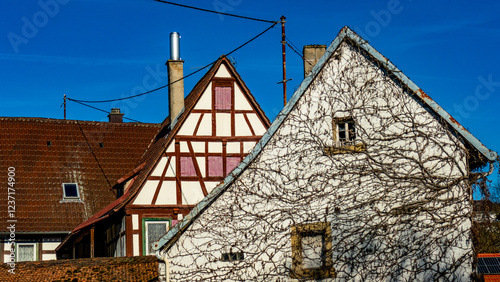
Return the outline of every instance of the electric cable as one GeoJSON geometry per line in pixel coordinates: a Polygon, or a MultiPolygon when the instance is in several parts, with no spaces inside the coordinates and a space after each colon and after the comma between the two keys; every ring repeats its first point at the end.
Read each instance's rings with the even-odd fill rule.
{"type": "MultiPolygon", "coordinates": [[[[107,111],[90,105],[88,105],[84,103],[71,99],[67,98],[67,99],[71,101],[94,109],[105,113],[109,114],[111,113],[107,111]]],[[[125,117],[122,117],[125,119],[136,122],[141,123],[140,121],[125,117]]]]}
{"type": "MultiPolygon", "coordinates": [[[[171,82],[167,84],[151,90],[141,93],[134,95],[121,98],[112,99],[106,100],[84,100],[74,99],[67,97],[68,100],[79,103],[102,103],[118,101],[129,99],[137,97],[151,93],[164,88],[172,84],[182,80],[189,77],[193,75],[214,64],[218,59],[214,61],[195,71],[175,81],[171,82]]],[[[225,55],[228,56],[233,53],[245,46],[259,37],[274,27],[279,22],[274,22],[273,24],[252,38],[248,40],[225,55]]],[[[106,112],[108,112],[97,108],[96,109],[106,112]]],[[[86,105],[90,107],[92,106],[86,105]]]]}
{"type": "Polygon", "coordinates": [[[112,186],[105,173],[94,152],[92,149],[91,145],[90,145],[86,136],[78,120],[77,119],[77,123],[84,138],[92,154],[105,178],[110,188],[112,188],[112,186]]]}
{"type": "Polygon", "coordinates": [[[279,22],[262,19],[255,18],[244,16],[233,14],[216,11],[211,10],[187,5],[176,3],[168,1],[160,0],[154,0],[157,2],[183,7],[201,11],[213,13],[223,15],[235,17],[250,20],[263,22],[272,23],[277,23],[279,22]]]}

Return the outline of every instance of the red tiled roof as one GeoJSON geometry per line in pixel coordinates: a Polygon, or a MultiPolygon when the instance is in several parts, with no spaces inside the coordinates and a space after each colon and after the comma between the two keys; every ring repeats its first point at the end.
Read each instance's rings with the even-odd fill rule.
{"type": "Polygon", "coordinates": [[[158,281],[158,259],[154,256],[143,256],[139,257],[98,258],[87,259],[62,260],[27,262],[20,262],[16,263],[14,268],[15,274],[9,273],[10,266],[4,263],[0,265],[0,281],[99,281],[158,281]]]}
{"type": "MultiPolygon", "coordinates": [[[[93,219],[83,223],[73,230],[73,232],[64,239],[63,243],[59,245],[58,249],[61,249],[65,243],[69,241],[84,228],[107,217],[111,214],[119,210],[129,203],[136,195],[143,183],[145,181],[166,147],[172,140],[191,111],[216,73],[222,63],[225,65],[230,73],[235,77],[243,92],[248,93],[249,101],[261,117],[267,127],[270,127],[270,122],[249,90],[231,63],[225,56],[221,56],[212,66],[209,70],[200,80],[185,99],[184,104],[184,110],[180,115],[177,122],[171,131],[170,126],[170,115],[163,121],[158,132],[149,145],[146,152],[140,161],[141,165],[140,171],[129,188],[126,194],[116,201],[106,207],[93,217],[93,219]]],[[[127,178],[133,173],[129,173],[120,180],[121,181],[125,178],[127,178]]]]}
{"type": "MultiPolygon", "coordinates": [[[[39,118],[20,118],[0,117],[1,136],[0,143],[0,172],[4,174],[4,185],[7,180],[8,167],[15,167],[15,195],[16,213],[16,232],[68,232],[116,199],[115,195],[99,166],[100,165],[111,185],[115,184],[118,179],[137,165],[146,148],[159,128],[158,124],[96,122],[39,118]],[[78,183],[82,202],[63,202],[62,183],[78,183]]],[[[8,191],[5,184],[0,194],[0,210],[7,211],[7,201],[8,191]]],[[[0,220],[7,222],[7,212],[1,212],[0,220]]]]}

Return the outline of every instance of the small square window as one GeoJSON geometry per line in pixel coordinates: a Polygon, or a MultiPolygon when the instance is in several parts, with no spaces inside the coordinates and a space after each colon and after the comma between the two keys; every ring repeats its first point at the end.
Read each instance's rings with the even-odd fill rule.
{"type": "Polygon", "coordinates": [[[334,125],[336,128],[336,133],[334,136],[336,139],[337,146],[346,146],[352,144],[353,144],[356,139],[356,129],[354,121],[352,118],[346,118],[342,119],[338,119],[336,120],[334,125]]]}
{"type": "Polygon", "coordinates": [[[291,241],[292,239],[292,270],[291,274],[292,278],[305,279],[323,279],[333,277],[335,276],[335,271],[333,267],[332,250],[332,240],[330,223],[326,222],[321,223],[299,224],[292,226],[291,241]]]}
{"type": "Polygon", "coordinates": [[[211,177],[219,177],[223,176],[223,161],[222,156],[208,156],[208,176],[211,177]]]}
{"type": "Polygon", "coordinates": [[[180,169],[181,176],[197,176],[194,164],[192,157],[180,157],[180,159],[181,171],[180,169]]]}
{"type": "Polygon", "coordinates": [[[351,153],[360,152],[365,150],[365,144],[359,140],[356,127],[356,123],[352,117],[346,117],[342,118],[333,118],[333,147],[325,147],[324,153],[328,155],[344,153],[351,153]]]}
{"type": "Polygon", "coordinates": [[[79,193],[78,184],[76,183],[63,183],[63,194],[65,199],[79,199],[79,193]]]}
{"type": "Polygon", "coordinates": [[[35,261],[37,260],[36,255],[36,243],[16,243],[16,261],[20,262],[27,261],[35,261]]]}

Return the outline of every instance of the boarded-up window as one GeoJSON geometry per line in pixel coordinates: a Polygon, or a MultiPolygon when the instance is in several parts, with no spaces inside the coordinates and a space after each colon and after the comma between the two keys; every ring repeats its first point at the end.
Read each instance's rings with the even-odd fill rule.
{"type": "Polygon", "coordinates": [[[219,86],[215,87],[215,109],[218,110],[230,110],[231,108],[231,87],[222,87],[219,86]]]}
{"type": "Polygon", "coordinates": [[[193,161],[191,157],[180,157],[181,172],[181,176],[196,176],[196,172],[193,161]]]}
{"type": "Polygon", "coordinates": [[[222,156],[209,156],[208,159],[208,176],[212,176],[218,177],[223,176],[223,167],[222,156]]]}
{"type": "Polygon", "coordinates": [[[226,160],[226,172],[229,174],[240,162],[240,157],[227,157],[226,160]]]}

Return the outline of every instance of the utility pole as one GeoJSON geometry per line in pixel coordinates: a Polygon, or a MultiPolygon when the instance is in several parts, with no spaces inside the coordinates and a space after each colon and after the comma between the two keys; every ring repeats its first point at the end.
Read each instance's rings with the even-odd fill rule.
{"type": "Polygon", "coordinates": [[[283,80],[278,83],[283,83],[283,94],[284,106],[286,105],[287,101],[287,93],[286,95],[287,90],[287,86],[286,86],[288,79],[287,81],[286,74],[286,43],[285,28],[285,24],[286,20],[285,16],[283,16],[279,19],[281,19],[282,33],[282,42],[281,40],[282,46],[282,51],[283,71],[283,80]]]}
{"type": "Polygon", "coordinates": [[[66,103],[67,99],[66,94],[64,94],[64,120],[66,120],[66,103]]]}

